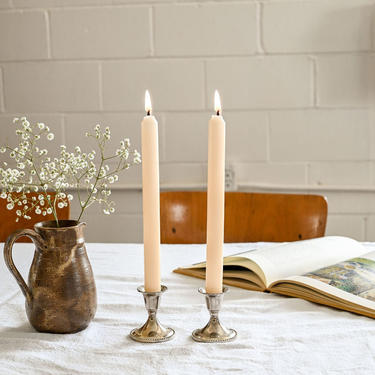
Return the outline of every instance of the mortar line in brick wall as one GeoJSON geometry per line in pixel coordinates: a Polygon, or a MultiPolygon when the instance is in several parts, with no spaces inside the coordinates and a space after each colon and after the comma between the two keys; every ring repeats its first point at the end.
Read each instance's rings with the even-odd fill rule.
{"type": "Polygon", "coordinates": [[[98,65],[98,88],[99,102],[99,106],[100,112],[102,112],[104,107],[104,103],[103,86],[103,78],[102,69],[102,65],[100,62],[98,65]]]}
{"type": "Polygon", "coordinates": [[[263,4],[259,2],[257,3],[256,4],[256,30],[257,36],[256,34],[257,51],[260,55],[265,54],[264,44],[263,35],[263,4]]]}
{"type": "Polygon", "coordinates": [[[150,7],[149,10],[149,24],[150,28],[149,32],[150,44],[150,56],[154,57],[155,55],[155,31],[156,33],[155,24],[155,12],[154,7],[150,7]]]}
{"type": "Polygon", "coordinates": [[[44,11],[45,16],[46,28],[46,33],[47,51],[47,58],[50,60],[52,57],[52,53],[51,36],[50,17],[50,13],[47,9],[46,11],[44,11]]]}
{"type": "Polygon", "coordinates": [[[23,63],[48,62],[52,63],[55,62],[78,63],[99,62],[97,61],[118,63],[132,61],[145,61],[149,60],[154,61],[180,61],[178,60],[198,61],[203,58],[208,61],[215,60],[248,59],[255,59],[271,57],[304,57],[308,58],[313,53],[315,57],[336,56],[340,56],[345,57],[349,55],[352,56],[366,56],[370,57],[375,56],[374,51],[364,51],[360,52],[352,51],[332,52],[309,52],[274,53],[267,52],[263,54],[256,52],[253,53],[216,55],[181,55],[135,56],[113,57],[78,57],[60,58],[42,59],[38,58],[32,59],[6,60],[0,60],[0,63],[10,63],[19,64],[23,63]]]}

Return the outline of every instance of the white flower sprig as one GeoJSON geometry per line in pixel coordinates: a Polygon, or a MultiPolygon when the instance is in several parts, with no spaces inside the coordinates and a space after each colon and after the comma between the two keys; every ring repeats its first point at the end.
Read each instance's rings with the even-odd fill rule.
{"type": "Polygon", "coordinates": [[[21,217],[30,220],[32,214],[41,215],[53,214],[58,226],[58,217],[56,208],[64,208],[73,198],[73,194],[67,194],[68,189],[77,191],[80,213],[78,219],[79,222],[85,210],[94,203],[99,203],[102,207],[104,214],[110,214],[115,212],[115,202],[110,200],[111,192],[110,186],[119,180],[119,173],[129,168],[133,164],[141,163],[140,154],[135,150],[131,151],[129,138],[122,140],[114,155],[105,156],[105,148],[111,137],[110,130],[107,126],[103,132],[100,125],[96,125],[93,133],[86,133],[86,136],[94,138],[98,147],[98,153],[94,150],[87,153],[81,151],[80,147],[76,146],[73,152],[69,152],[64,145],[60,146],[60,153],[58,157],[52,158],[48,156],[48,150],[37,146],[39,140],[45,138],[50,141],[54,140],[54,135],[44,123],[31,124],[26,117],[15,118],[13,122],[17,126],[16,134],[19,138],[19,143],[17,147],[4,146],[0,148],[0,153],[9,152],[9,157],[15,161],[17,168],[10,168],[4,161],[4,168],[0,166],[0,185],[1,189],[0,198],[7,199],[7,208],[11,210],[16,209],[16,222],[21,217]],[[29,196],[29,192],[40,192],[35,196],[29,196]],[[111,168],[108,164],[109,160],[115,166],[111,168]]]}

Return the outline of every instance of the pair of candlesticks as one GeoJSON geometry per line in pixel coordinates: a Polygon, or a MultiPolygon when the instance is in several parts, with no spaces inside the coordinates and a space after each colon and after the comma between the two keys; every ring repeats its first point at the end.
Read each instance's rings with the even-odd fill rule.
{"type": "MultiPolygon", "coordinates": [[[[168,288],[162,284],[160,292],[146,292],[144,286],[137,287],[137,291],[143,294],[146,309],[148,313],[148,319],[144,325],[131,331],[129,336],[136,341],[146,343],[157,343],[171,340],[175,336],[175,331],[171,328],[163,326],[157,319],[157,311],[159,307],[161,296],[168,288]]],[[[203,328],[192,331],[192,337],[195,341],[200,342],[212,343],[233,341],[236,337],[238,333],[233,329],[229,329],[222,325],[219,319],[219,313],[222,303],[224,294],[228,291],[228,287],[223,287],[222,293],[207,293],[202,287],[197,290],[205,296],[206,303],[210,316],[209,322],[203,328]]]]}

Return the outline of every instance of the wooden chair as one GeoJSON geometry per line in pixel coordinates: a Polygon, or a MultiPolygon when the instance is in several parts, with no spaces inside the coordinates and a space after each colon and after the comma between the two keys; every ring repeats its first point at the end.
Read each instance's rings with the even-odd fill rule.
{"type": "MultiPolygon", "coordinates": [[[[301,240],[324,236],[327,217],[327,202],[325,197],[316,195],[274,194],[259,193],[227,192],[225,196],[225,242],[252,242],[265,241],[276,242],[301,240]]],[[[172,244],[206,243],[206,219],[207,193],[194,191],[186,192],[174,192],[162,192],[160,196],[161,214],[161,242],[172,244]]]]}
{"type": "MultiPolygon", "coordinates": [[[[17,217],[15,212],[16,208],[10,211],[6,207],[7,203],[6,199],[0,199],[0,242],[5,242],[8,236],[13,232],[18,229],[23,229],[27,228],[32,229],[37,222],[43,221],[54,220],[53,214],[47,214],[46,216],[31,214],[31,219],[27,220],[21,217],[17,223],[16,220],[17,217]]],[[[62,220],[65,219],[69,219],[70,213],[70,205],[68,201],[68,206],[61,209],[57,208],[58,218],[62,220]]],[[[18,240],[18,242],[31,242],[31,240],[25,237],[23,237],[18,240]]],[[[37,196],[41,193],[30,193],[26,194],[28,198],[32,198],[32,196],[37,196]]],[[[49,193],[53,199],[56,194],[53,193],[49,193]]]]}

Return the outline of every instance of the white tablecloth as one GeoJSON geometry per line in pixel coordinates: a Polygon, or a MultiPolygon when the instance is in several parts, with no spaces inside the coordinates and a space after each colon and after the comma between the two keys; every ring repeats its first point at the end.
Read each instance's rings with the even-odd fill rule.
{"type": "MultiPolygon", "coordinates": [[[[203,281],[171,273],[175,267],[199,261],[205,257],[204,245],[162,245],[162,277],[169,290],[163,297],[159,316],[161,321],[176,330],[175,340],[158,344],[143,344],[132,341],[128,336],[129,331],[145,321],[146,315],[142,296],[135,290],[143,281],[143,259],[142,244],[88,244],[87,248],[96,278],[98,294],[98,309],[95,319],[85,331],[70,335],[39,334],[29,326],[24,309],[24,298],[14,280],[0,259],[0,374],[101,374],[250,374],[375,374],[375,320],[314,304],[306,301],[269,294],[246,291],[232,287],[226,296],[221,316],[224,323],[238,331],[238,339],[232,343],[212,344],[195,343],[190,337],[192,330],[207,323],[208,315],[203,298],[196,289],[203,285],[203,281]]],[[[23,275],[27,274],[33,250],[32,244],[17,244],[14,249],[16,262],[23,275]]],[[[224,253],[229,254],[253,248],[253,244],[226,244],[224,253]]]]}

